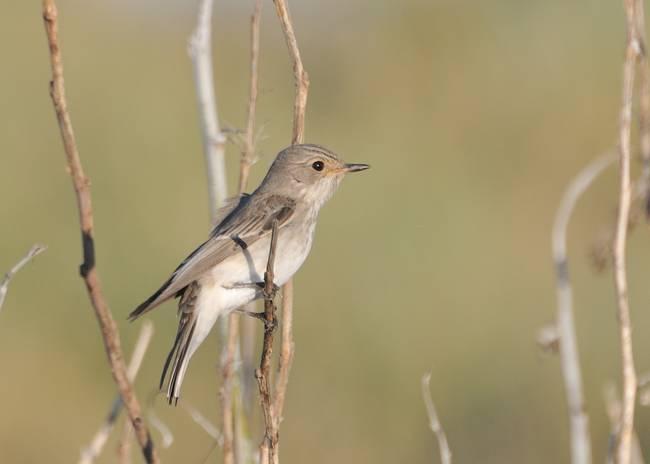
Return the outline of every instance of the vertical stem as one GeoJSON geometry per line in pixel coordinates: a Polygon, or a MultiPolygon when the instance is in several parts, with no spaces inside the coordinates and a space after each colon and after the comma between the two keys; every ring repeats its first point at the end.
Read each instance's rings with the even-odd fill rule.
{"type": "Polygon", "coordinates": [[[224,153],[226,140],[220,128],[213,82],[212,50],[211,43],[211,25],[213,6],[213,0],[201,0],[196,28],[190,39],[189,52],[192,59],[202,132],[204,153],[207,171],[210,217],[214,219],[216,212],[227,196],[227,186],[224,153]]]}
{"type": "Polygon", "coordinates": [[[627,23],[627,42],[623,76],[622,106],[620,116],[619,148],[620,152],[620,184],[618,213],[614,245],[614,277],[616,290],[622,370],[622,405],[620,427],[616,455],[618,464],[630,464],[631,446],[637,385],[633,356],[631,325],[626,269],[626,244],[631,198],[630,160],[631,156],[631,127],[635,64],[640,51],[640,45],[637,39],[635,12],[635,0],[625,0],[627,23]]]}

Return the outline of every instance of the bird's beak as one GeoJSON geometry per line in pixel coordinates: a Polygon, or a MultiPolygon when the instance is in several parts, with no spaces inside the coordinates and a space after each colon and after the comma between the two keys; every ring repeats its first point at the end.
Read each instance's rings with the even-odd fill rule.
{"type": "Polygon", "coordinates": [[[344,168],[346,172],[357,172],[366,170],[370,168],[370,166],[366,164],[345,164],[344,168]]]}

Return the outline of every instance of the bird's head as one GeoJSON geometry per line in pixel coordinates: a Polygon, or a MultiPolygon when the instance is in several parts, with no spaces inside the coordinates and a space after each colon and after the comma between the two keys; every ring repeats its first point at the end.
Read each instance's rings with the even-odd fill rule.
{"type": "Polygon", "coordinates": [[[331,151],[319,145],[307,144],[289,146],[278,154],[265,179],[264,184],[269,184],[276,192],[312,203],[319,208],[334,194],[344,176],[349,173],[363,171],[370,167],[366,164],[354,164],[346,163],[331,151]]]}

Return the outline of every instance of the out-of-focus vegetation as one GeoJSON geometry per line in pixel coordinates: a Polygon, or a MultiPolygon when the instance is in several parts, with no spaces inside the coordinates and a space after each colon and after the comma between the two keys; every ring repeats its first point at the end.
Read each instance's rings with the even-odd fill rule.
{"type": "MultiPolygon", "coordinates": [[[[554,318],[555,305],[549,234],[554,211],[566,184],[587,161],[615,145],[624,34],[622,6],[616,2],[410,1],[395,2],[291,2],[300,46],[312,83],[307,115],[307,141],[328,145],[350,161],[371,163],[372,171],[349,178],[322,214],[312,255],[297,277],[295,322],[296,352],[282,432],[282,461],[318,463],[431,463],[438,449],[428,427],[419,390],[420,375],[432,369],[432,391],[457,463],[543,463],[568,461],[568,428],[558,359],[540,354],[535,343],[536,329],[554,318]]],[[[185,50],[198,2],[59,1],[68,98],[83,161],[92,180],[99,270],[128,351],[139,329],[125,317],[208,232],[207,195],[191,70],[185,50]]],[[[48,92],[49,70],[39,2],[8,2],[3,6],[0,85],[0,269],[8,269],[34,241],[46,242],[50,249],[14,279],[0,319],[0,398],[0,462],[72,462],[103,418],[115,392],[94,318],[77,271],[80,255],[77,213],[48,92]]],[[[608,426],[602,400],[603,384],[619,377],[612,277],[590,269],[587,250],[614,219],[617,177],[611,169],[579,205],[569,239],[579,341],[596,462],[602,461],[607,444],[608,426]]],[[[263,16],[259,121],[264,125],[263,158],[254,169],[253,184],[258,183],[273,155],[289,141],[293,86],[287,52],[269,3],[263,16]]],[[[243,127],[248,82],[248,20],[251,4],[217,1],[214,37],[217,92],[222,120],[233,127],[243,127]]],[[[650,287],[647,283],[650,238],[645,224],[630,237],[629,264],[636,356],[639,371],[650,369],[650,287]]],[[[166,462],[201,462],[212,441],[182,410],[158,403],[157,410],[175,433],[175,445],[160,453],[166,462]]],[[[216,333],[193,360],[183,395],[217,423],[216,333]]],[[[136,386],[143,399],[156,388],[160,369],[176,328],[175,309],[171,303],[152,313],[157,332],[136,386]]],[[[642,445],[649,451],[650,412],[642,407],[636,415],[642,445]]],[[[228,149],[230,181],[235,186],[238,149],[228,149]]],[[[114,462],[111,442],[101,462],[114,462]]]]}

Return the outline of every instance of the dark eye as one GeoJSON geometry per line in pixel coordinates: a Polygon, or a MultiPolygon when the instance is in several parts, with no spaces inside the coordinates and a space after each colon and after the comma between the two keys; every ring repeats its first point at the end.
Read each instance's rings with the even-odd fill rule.
{"type": "Polygon", "coordinates": [[[322,171],[324,167],[324,163],[321,161],[317,161],[312,164],[313,169],[314,169],[317,171],[322,171]]]}

